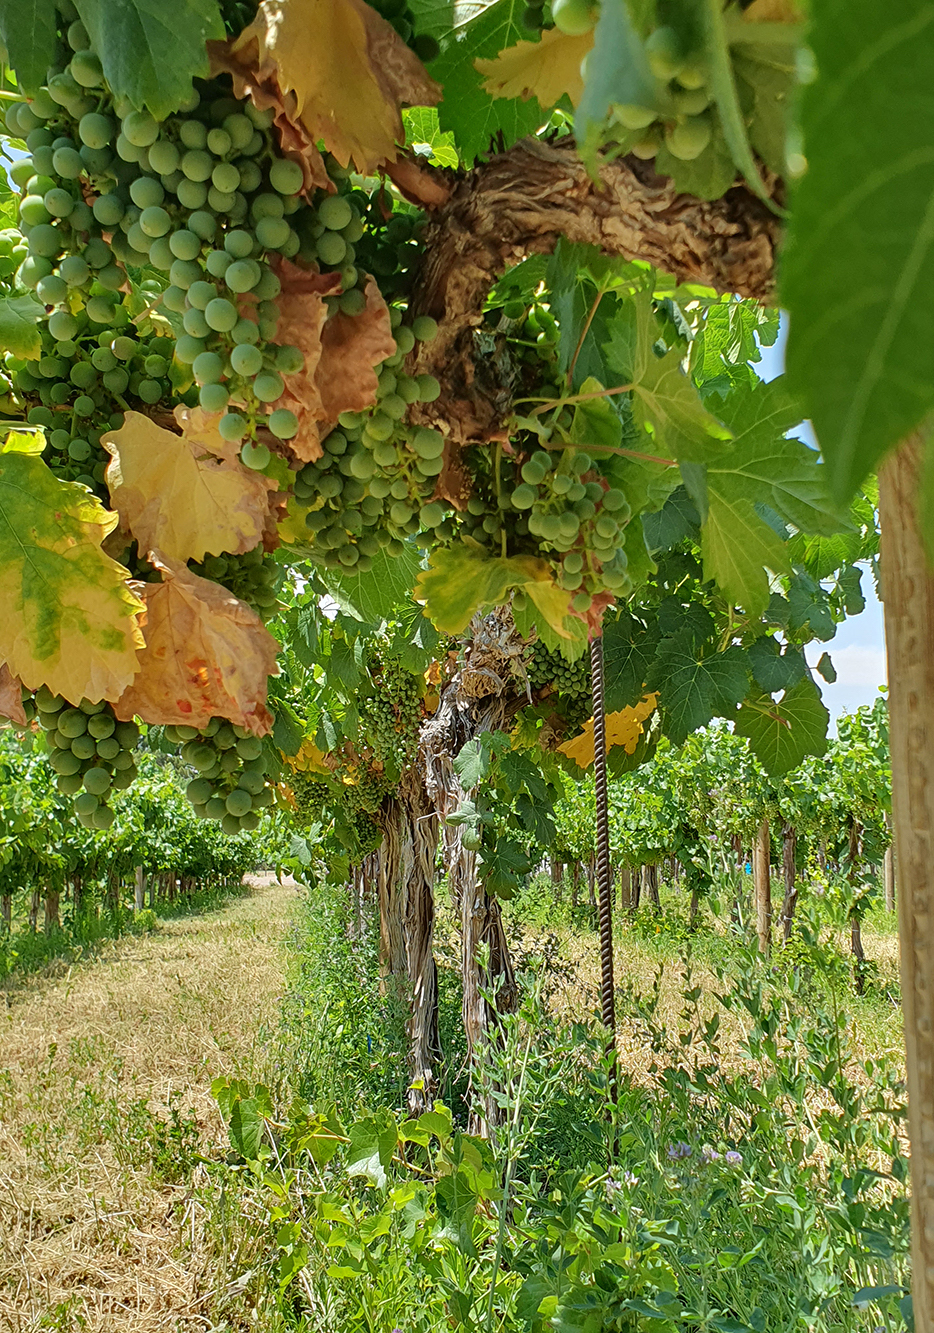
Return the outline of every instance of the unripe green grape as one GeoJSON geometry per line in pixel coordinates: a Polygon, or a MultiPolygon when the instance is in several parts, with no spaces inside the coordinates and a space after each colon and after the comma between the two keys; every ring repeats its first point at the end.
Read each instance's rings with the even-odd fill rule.
{"type": "Polygon", "coordinates": [[[129,374],[123,369],[119,367],[104,373],[102,380],[103,385],[110,393],[117,394],[123,394],[127,389],[129,382],[129,374]]]}
{"type": "Polygon", "coordinates": [[[194,149],[186,152],[181,159],[180,168],[187,179],[197,183],[205,183],[210,179],[214,166],[214,160],[209,153],[202,150],[194,149]]]}
{"type": "Polygon", "coordinates": [[[55,188],[45,193],[43,200],[44,205],[51,218],[67,218],[74,210],[76,201],[68,191],[60,188],[55,188]]]}
{"type": "MultiPolygon", "coordinates": [[[[261,443],[255,444],[248,441],[241,447],[240,457],[245,466],[253,470],[262,471],[269,463],[271,459],[271,453],[267,446],[261,443]]],[[[222,424],[227,418],[222,418],[222,424]]]]}
{"type": "Polygon", "coordinates": [[[287,409],[281,408],[273,412],[269,417],[268,421],[269,429],[276,438],[287,440],[293,438],[298,430],[298,420],[294,413],[287,409]]]}
{"type": "Polygon", "coordinates": [[[57,340],[61,341],[73,338],[78,333],[79,324],[74,315],[64,310],[53,312],[48,321],[49,333],[57,340]]]}
{"type": "Polygon", "coordinates": [[[259,340],[260,336],[258,326],[253,320],[241,317],[230,334],[232,342],[236,345],[255,345],[259,340]]]}
{"type": "Polygon", "coordinates": [[[130,142],[122,132],[117,135],[115,143],[117,155],[120,160],[129,164],[138,164],[145,150],[130,143],[130,142]]]}
{"type": "Polygon", "coordinates": [[[224,279],[228,287],[236,293],[243,293],[253,290],[261,279],[261,271],[259,265],[251,259],[232,261],[225,271],[224,279]]]}
{"type": "Polygon", "coordinates": [[[210,328],[219,332],[228,332],[233,329],[239,319],[239,314],[233,303],[224,298],[215,298],[210,301],[205,310],[205,317],[210,328]]]}
{"type": "Polygon", "coordinates": [[[121,129],[128,141],[138,147],[147,147],[154,144],[159,135],[159,124],[148,111],[142,110],[133,111],[123,119],[121,129]]]}
{"type": "Polygon", "coordinates": [[[100,269],[95,277],[99,284],[111,291],[116,292],[121,288],[126,280],[126,274],[117,263],[113,262],[100,269]]]}
{"type": "Polygon", "coordinates": [[[76,82],[84,88],[93,88],[100,87],[103,83],[103,74],[100,61],[96,54],[89,48],[74,54],[69,65],[69,71],[76,82]]]}
{"type": "Polygon", "coordinates": [[[149,176],[139,176],[131,183],[129,191],[132,202],[142,210],[152,206],[157,206],[163,203],[165,195],[164,189],[160,182],[149,176]]]}
{"type": "Polygon", "coordinates": [[[192,364],[193,373],[199,384],[217,383],[223,377],[224,364],[222,358],[216,353],[212,351],[203,351],[197,356],[192,364]]]}
{"type": "Polygon", "coordinates": [[[224,249],[211,249],[204,260],[207,270],[213,278],[223,279],[232,262],[231,256],[224,249]]]}
{"type": "Polygon", "coordinates": [[[280,375],[274,371],[265,371],[257,375],[253,382],[253,392],[261,402],[268,403],[276,401],[282,394],[284,390],[284,384],[280,375]]]}
{"type": "Polygon", "coordinates": [[[690,161],[698,157],[708,146],[712,137],[712,123],[706,115],[693,116],[682,122],[666,127],[665,134],[665,144],[671,154],[680,160],[690,161]]]}
{"type": "Polygon", "coordinates": [[[299,192],[304,184],[304,174],[300,165],[296,162],[289,159],[281,158],[273,160],[269,170],[269,180],[274,190],[283,195],[293,195],[299,192]]]}
{"type": "Polygon", "coordinates": [[[19,214],[23,224],[28,227],[33,228],[40,224],[48,223],[51,216],[45,206],[43,198],[40,194],[31,194],[24,197],[19,206],[19,214]]]}
{"type": "Polygon", "coordinates": [[[192,307],[203,312],[209,303],[216,298],[218,294],[217,288],[214,284],[201,279],[199,279],[192,283],[188,290],[188,301],[192,307]]]}
{"type": "Polygon", "coordinates": [[[212,185],[209,189],[207,202],[208,206],[214,213],[221,214],[230,213],[236,204],[236,193],[230,193],[222,192],[212,185]]]}
{"type": "Polygon", "coordinates": [[[347,252],[347,246],[342,236],[337,232],[326,231],[316,242],[318,256],[321,262],[330,267],[337,267],[344,262],[347,252]]]}
{"type": "Polygon", "coordinates": [[[212,383],[202,384],[199,393],[199,404],[206,412],[213,413],[225,411],[229,401],[229,392],[221,383],[212,383]]]}
{"type": "Polygon", "coordinates": [[[184,333],[177,341],[175,352],[176,359],[183,364],[192,365],[196,358],[206,350],[203,340],[184,333]]]}
{"type": "Polygon", "coordinates": [[[266,216],[259,219],[256,225],[256,239],[264,249],[278,249],[288,240],[290,233],[290,226],[283,218],[271,217],[266,216]]]}
{"type": "MultiPolygon", "coordinates": [[[[174,190],[181,205],[187,209],[196,210],[201,210],[208,199],[208,187],[202,182],[192,181],[183,176],[174,190]]],[[[212,236],[215,225],[212,218],[212,236]]]]}
{"type": "Polygon", "coordinates": [[[46,305],[56,305],[64,302],[68,295],[68,284],[60,275],[51,274],[38,281],[36,288],[36,293],[42,303],[46,305]]]}
{"type": "Polygon", "coordinates": [[[160,206],[151,206],[143,209],[139,222],[140,227],[147,237],[153,238],[162,237],[170,230],[172,223],[169,213],[160,206]]]}
{"type": "Polygon", "coordinates": [[[351,204],[343,195],[329,195],[322,200],[317,209],[318,221],[330,231],[339,232],[351,222],[354,216],[351,204]]]}
{"type": "Polygon", "coordinates": [[[218,429],[222,438],[230,442],[236,442],[242,439],[248,428],[247,423],[243,416],[237,413],[228,413],[219,421],[218,429]]]}
{"type": "Polygon", "coordinates": [[[366,296],[359,288],[352,288],[351,290],[343,292],[339,298],[339,308],[342,314],[354,318],[364,313],[366,309],[366,296]]]}
{"type": "Polygon", "coordinates": [[[137,394],[140,399],[147,404],[152,405],[159,401],[162,396],[163,388],[160,382],[150,378],[146,378],[141,381],[137,389],[137,394]]]}
{"type": "Polygon", "coordinates": [[[233,348],[230,359],[233,370],[239,375],[251,378],[261,370],[263,363],[263,357],[258,348],[249,344],[242,344],[233,348]]]}
{"type": "Polygon", "coordinates": [[[149,160],[151,168],[162,176],[169,176],[179,169],[180,163],[180,154],[176,145],[168,140],[159,139],[149,147],[149,160]]]}
{"type": "Polygon", "coordinates": [[[168,241],[173,256],[180,260],[189,262],[197,259],[201,252],[202,243],[201,238],[192,231],[187,229],[182,229],[172,233],[168,241]]]}
{"type": "Polygon", "coordinates": [[[52,273],[52,264],[43,257],[31,255],[22,262],[17,272],[17,277],[19,281],[25,288],[34,290],[40,279],[52,273]]]}
{"type": "Polygon", "coordinates": [[[240,186],[241,182],[240,172],[236,166],[228,162],[220,162],[213,170],[211,177],[213,187],[222,193],[228,195],[234,194],[240,186]]]}
{"type": "Polygon", "coordinates": [[[438,334],[438,325],[436,320],[429,316],[425,315],[421,315],[416,318],[412,326],[412,332],[417,340],[423,342],[429,342],[434,340],[438,334]]]}
{"type": "MultiPolygon", "coordinates": [[[[148,261],[149,250],[153,239],[145,232],[138,221],[131,224],[127,232],[127,240],[132,251],[144,256],[148,261]]],[[[129,254],[128,260],[133,261],[133,255],[129,254]]]]}
{"type": "Polygon", "coordinates": [[[169,239],[166,235],[151,240],[149,251],[149,257],[151,265],[165,273],[169,272],[174,261],[174,257],[169,244],[169,239]]]}
{"type": "MultiPolygon", "coordinates": [[[[281,282],[275,273],[267,267],[261,267],[261,277],[254,290],[254,294],[259,302],[263,303],[274,301],[281,291],[281,282]]],[[[278,312],[268,308],[265,312],[260,310],[260,315],[270,319],[278,312]]]]}

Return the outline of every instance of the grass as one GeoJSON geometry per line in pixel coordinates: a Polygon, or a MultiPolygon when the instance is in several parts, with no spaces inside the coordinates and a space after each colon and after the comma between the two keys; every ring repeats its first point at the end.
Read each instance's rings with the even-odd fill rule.
{"type": "Polygon", "coordinates": [[[253,881],[253,890],[210,913],[166,918],[152,934],[104,942],[93,957],[71,965],[63,961],[9,993],[0,1019],[0,1328],[18,1333],[50,1328],[69,1333],[116,1329],[147,1333],[206,1328],[199,1302],[212,1283],[202,1236],[204,1215],[193,1202],[192,1185],[203,1171],[199,1158],[223,1154],[226,1136],[208,1088],[213,1074],[255,1077],[265,1070],[267,1033],[276,1029],[283,986],[282,947],[296,894],[267,878],[253,881]]]}

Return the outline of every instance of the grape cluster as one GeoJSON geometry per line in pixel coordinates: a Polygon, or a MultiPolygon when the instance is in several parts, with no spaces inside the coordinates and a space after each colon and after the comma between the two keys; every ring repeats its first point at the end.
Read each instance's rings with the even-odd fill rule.
{"type": "Polygon", "coordinates": [[[656,27],[646,40],[645,48],[649,66],[658,83],[658,106],[625,103],[614,105],[611,121],[627,138],[627,150],[644,159],[654,158],[663,145],[672,156],[682,161],[691,161],[700,156],[711,142],[714,126],[710,108],[712,96],[707,84],[707,70],[703,53],[685,51],[677,33],[669,26],[656,27]]]}
{"type": "Polygon", "coordinates": [[[361,730],[366,737],[375,760],[386,768],[398,773],[410,761],[417,746],[421,718],[421,695],[417,677],[389,655],[380,655],[371,665],[370,671],[375,685],[374,692],[361,700],[360,713],[361,730]]]}
{"type": "Polygon", "coordinates": [[[393,555],[400,553],[406,536],[437,528],[445,522],[446,508],[431,500],[443,463],[444,440],[440,432],[407,424],[405,418],[412,403],[433,401],[441,390],[436,378],[426,375],[414,378],[404,373],[402,362],[418,341],[435,337],[438,325],[428,317],[417,318],[412,327],[401,323],[402,312],[393,310],[397,351],[380,367],[377,404],[366,413],[342,412],[338,427],[325,438],[321,457],[303,468],[295,478],[294,493],[298,505],[309,508],[305,520],[314,547],[327,567],[368,571],[374,555],[385,545],[393,555]]]}
{"type": "MultiPolygon", "coordinates": [[[[364,195],[359,201],[363,211],[365,232],[357,248],[358,259],[364,268],[376,276],[383,294],[387,301],[407,298],[411,292],[413,281],[422,252],[420,243],[424,227],[424,215],[419,211],[406,205],[397,208],[386,218],[383,212],[385,197],[382,191],[374,191],[370,197],[364,195]]],[[[359,197],[355,191],[349,197],[356,201],[359,197]]]]}
{"type": "Polygon", "coordinates": [[[382,836],[375,815],[389,789],[389,785],[381,777],[368,769],[353,766],[336,775],[336,781],[331,781],[319,775],[294,769],[288,779],[298,816],[304,824],[335,822],[335,830],[343,843],[351,848],[355,860],[378,848],[382,836]]]}
{"type": "Polygon", "coordinates": [[[302,822],[307,825],[321,820],[328,803],[334,799],[334,785],[327,779],[313,773],[295,769],[289,775],[288,784],[294,798],[296,810],[302,822]]]}
{"type": "MultiPolygon", "coordinates": [[[[277,406],[288,376],[303,368],[302,352],[276,343],[281,285],[277,263],[296,256],[341,274],[341,290],[328,304],[352,316],[364,310],[363,277],[355,266],[354,242],[364,234],[360,203],[344,194],[319,194],[317,205],[305,201],[303,167],[277,154],[270,131],[272,114],[235,100],[221,81],[199,86],[182,112],[159,124],[149,113],[113,101],[80,21],[66,30],[72,58],[29,103],[13,103],[5,113],[8,131],[25,137],[31,157],[13,167],[14,178],[23,191],[19,209],[26,247],[17,278],[50,308],[49,333],[58,342],[71,343],[84,324],[98,322],[116,330],[127,318],[117,314],[127,270],[154,269],[166,277],[148,280],[154,301],[181,319],[184,330],[173,351],[197,387],[197,400],[207,412],[222,413],[218,429],[227,441],[242,443],[241,457],[247,465],[261,469],[271,461],[268,445],[256,437],[261,429],[288,441],[298,428],[291,410],[277,406]]],[[[133,385],[144,403],[157,403],[165,386],[155,370],[133,385]]],[[[77,399],[76,410],[92,411],[88,394],[77,399]]],[[[121,366],[98,372],[122,380],[121,366]]],[[[113,334],[104,350],[115,351],[113,334]]],[[[333,165],[336,177],[349,175],[333,165]]]]}
{"type": "Polygon", "coordinates": [[[267,759],[262,741],[245,729],[215,716],[202,731],[186,726],[166,726],[164,735],[170,743],[181,744],[180,757],[197,770],[198,776],[187,785],[186,793],[199,817],[217,820],[227,834],[256,830],[259,824],[261,812],[273,804],[273,793],[267,782],[267,759]]]}
{"type": "Polygon", "coordinates": [[[134,722],[118,722],[111,706],[104,702],[90,703],[84,699],[76,708],[42,686],[35,696],[37,718],[50,748],[52,765],[58,775],[57,786],[64,795],[73,796],[76,815],[86,827],[107,831],[114,823],[114,812],[107,803],[112,792],[127,789],[138,776],[133,751],[139,737],[139,730],[134,722]]]}
{"type": "Polygon", "coordinates": [[[189,566],[195,574],[223,585],[237,598],[251,606],[266,623],[273,618],[278,599],[278,592],[284,576],[284,569],[271,556],[267,556],[261,544],[241,555],[225,554],[207,556],[202,563],[189,566]]]}
{"type": "Polygon", "coordinates": [[[592,714],[591,678],[589,656],[586,652],[571,663],[559,652],[550,651],[539,639],[532,644],[526,666],[529,684],[533,690],[538,691],[548,688],[556,700],[570,732],[576,732],[592,714]]]}

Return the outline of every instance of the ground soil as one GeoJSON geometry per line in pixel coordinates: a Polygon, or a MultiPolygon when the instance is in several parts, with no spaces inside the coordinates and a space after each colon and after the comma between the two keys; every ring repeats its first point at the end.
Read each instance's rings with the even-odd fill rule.
{"type": "Polygon", "coordinates": [[[210,1328],[202,1312],[210,1297],[211,1267],[198,1210],[197,1171],[181,1169],[185,1152],[223,1153],[225,1131],[209,1092],[212,1077],[260,1077],[275,1035],[283,986],[284,944],[296,899],[295,885],[282,886],[269,875],[251,878],[251,891],[211,913],[163,922],[149,935],[125,937],[105,947],[93,960],[33,977],[6,995],[6,1009],[0,1012],[0,1329],[14,1333],[43,1330],[136,1333],[210,1328]],[[179,1120],[173,1131],[170,1107],[174,1104],[179,1120]]]}

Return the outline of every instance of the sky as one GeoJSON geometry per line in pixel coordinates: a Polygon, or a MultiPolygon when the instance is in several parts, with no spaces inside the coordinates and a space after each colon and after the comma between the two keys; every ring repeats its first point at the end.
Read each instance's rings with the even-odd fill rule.
{"type": "MultiPolygon", "coordinates": [[[[862,704],[871,704],[886,681],[884,635],[882,606],[876,595],[873,578],[867,568],[863,574],[862,584],[866,603],[864,613],[848,619],[838,626],[835,638],[826,644],[814,643],[805,651],[809,664],[814,667],[825,650],[829,654],[837,673],[837,681],[830,685],[817,677],[824,701],[834,720],[842,713],[853,711],[862,704]]],[[[763,379],[770,380],[784,370],[784,351],[788,325],[783,320],[781,333],[774,347],[762,349],[762,361],[756,368],[763,379]]]]}

